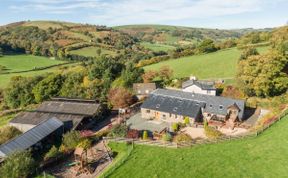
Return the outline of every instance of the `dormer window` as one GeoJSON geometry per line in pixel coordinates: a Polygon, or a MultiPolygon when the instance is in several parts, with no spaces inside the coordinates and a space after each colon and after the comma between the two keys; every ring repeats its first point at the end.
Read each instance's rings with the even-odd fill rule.
{"type": "Polygon", "coordinates": [[[219,109],[222,110],[223,109],[223,105],[219,105],[219,109]]]}

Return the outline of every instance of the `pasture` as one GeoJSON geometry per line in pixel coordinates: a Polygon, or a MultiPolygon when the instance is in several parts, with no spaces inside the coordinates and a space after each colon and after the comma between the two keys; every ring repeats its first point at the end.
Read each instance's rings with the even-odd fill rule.
{"type": "Polygon", "coordinates": [[[173,46],[162,44],[153,43],[145,42],[141,42],[140,44],[145,48],[149,49],[156,52],[163,51],[167,52],[168,50],[172,50],[176,48],[173,46]]]}
{"type": "MultiPolygon", "coordinates": [[[[288,158],[288,134],[287,130],[288,124],[288,115],[279,122],[274,125],[259,136],[247,139],[229,141],[217,144],[203,145],[188,148],[174,149],[140,145],[136,145],[131,154],[125,162],[109,176],[113,178],[140,177],[186,178],[193,177],[202,178],[213,177],[217,178],[228,177],[287,177],[288,165],[287,156],[288,158]]],[[[123,151],[123,144],[117,143],[111,143],[110,146],[112,150],[117,152],[123,151]]]]}
{"type": "MultiPolygon", "coordinates": [[[[70,51],[71,54],[73,54],[89,57],[94,57],[98,56],[97,51],[99,48],[100,47],[91,46],[90,47],[86,47],[79,49],[70,51]]],[[[116,55],[116,52],[102,48],[99,49],[101,49],[101,53],[100,55],[106,54],[109,55],[116,55]]]]}
{"type": "MultiPolygon", "coordinates": [[[[189,56],[176,59],[173,59],[154,64],[144,67],[145,70],[159,70],[161,66],[169,66],[174,72],[174,77],[180,78],[183,77],[189,77],[191,74],[201,79],[220,79],[218,78],[226,79],[230,79],[234,78],[235,74],[236,74],[237,62],[240,56],[241,51],[236,48],[231,48],[229,49],[223,50],[211,53],[198,55],[189,56]]],[[[256,49],[261,53],[267,50],[269,47],[261,47],[256,49]]]]}
{"type": "MultiPolygon", "coordinates": [[[[5,88],[9,82],[12,76],[22,76],[26,77],[40,75],[50,72],[52,72],[56,71],[56,70],[61,67],[53,67],[46,69],[41,70],[29,71],[36,68],[47,67],[59,64],[62,64],[66,62],[64,61],[54,60],[44,57],[35,56],[29,55],[7,55],[9,56],[0,57],[0,64],[1,66],[5,66],[5,68],[2,72],[2,75],[0,71],[0,88],[5,88]],[[5,73],[7,72],[12,72],[10,73],[5,73]]],[[[65,66],[71,65],[69,64],[65,64],[65,66]]]]}

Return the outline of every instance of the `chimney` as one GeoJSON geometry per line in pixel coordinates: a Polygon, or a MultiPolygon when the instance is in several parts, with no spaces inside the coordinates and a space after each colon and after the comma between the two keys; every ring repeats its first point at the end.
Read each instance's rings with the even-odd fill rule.
{"type": "Polygon", "coordinates": [[[196,76],[191,75],[190,78],[190,80],[197,80],[196,76]]]}

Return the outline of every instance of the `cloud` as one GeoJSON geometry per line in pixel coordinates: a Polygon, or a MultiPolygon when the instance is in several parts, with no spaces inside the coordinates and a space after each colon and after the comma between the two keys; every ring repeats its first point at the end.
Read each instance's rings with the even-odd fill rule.
{"type": "Polygon", "coordinates": [[[191,19],[200,19],[237,14],[260,11],[266,6],[283,0],[274,0],[273,2],[269,2],[269,0],[51,0],[47,1],[39,0],[23,0],[23,5],[11,5],[10,9],[19,12],[34,11],[49,14],[68,14],[77,13],[83,16],[83,20],[100,24],[115,25],[142,23],[164,23],[170,21],[177,21],[191,19]]]}

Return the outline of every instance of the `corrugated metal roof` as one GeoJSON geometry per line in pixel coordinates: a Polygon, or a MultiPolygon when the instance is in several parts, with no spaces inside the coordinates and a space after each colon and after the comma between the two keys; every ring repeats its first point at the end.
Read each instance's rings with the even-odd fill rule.
{"type": "Polygon", "coordinates": [[[45,121],[44,121],[38,125],[19,136],[5,143],[0,146],[0,157],[5,157],[14,152],[18,150],[20,151],[25,150],[29,148],[37,143],[43,139],[62,126],[63,126],[63,122],[55,118],[51,118],[45,121]]]}

